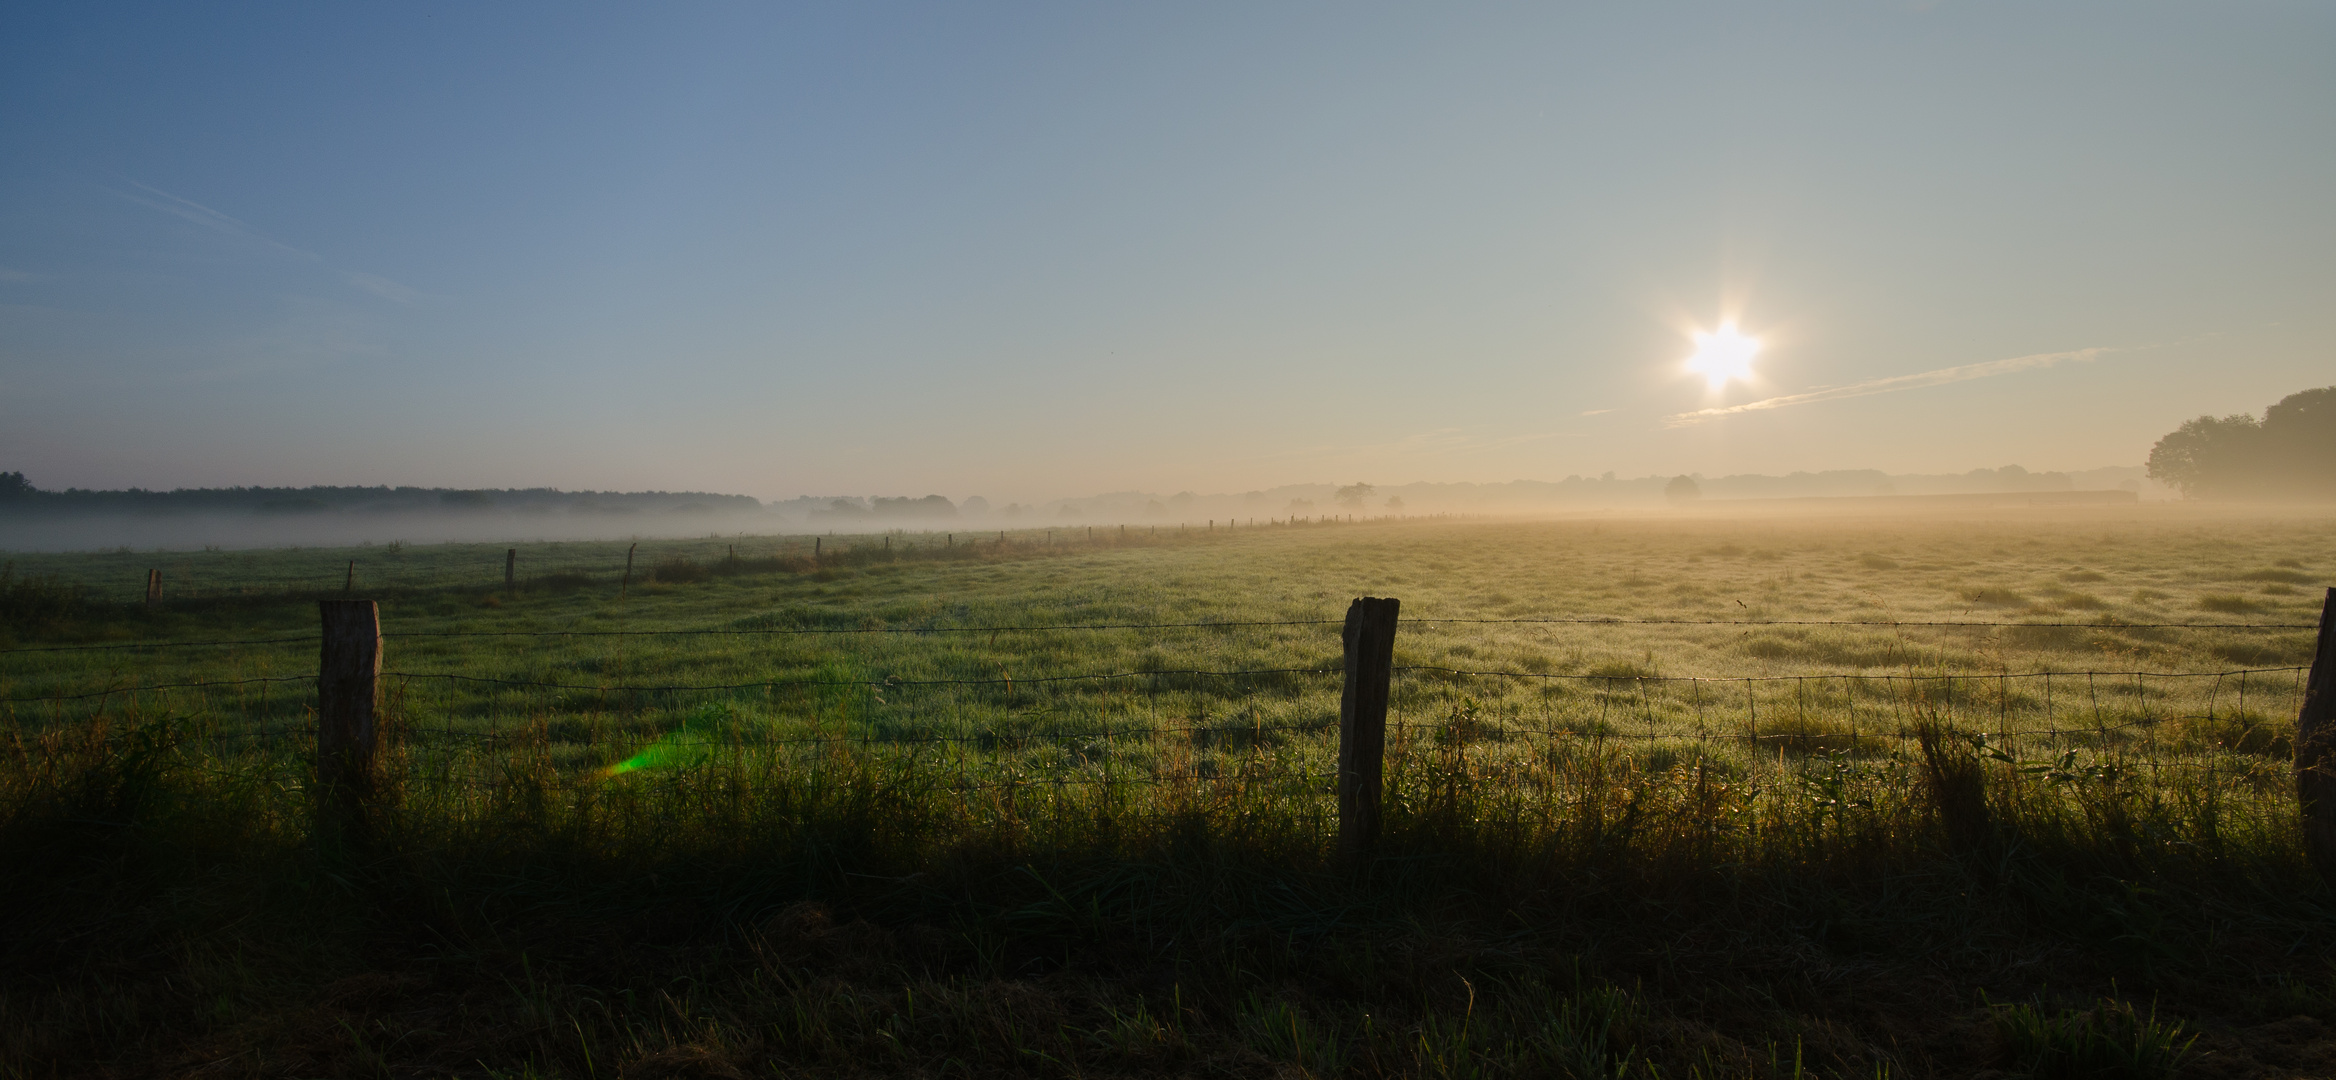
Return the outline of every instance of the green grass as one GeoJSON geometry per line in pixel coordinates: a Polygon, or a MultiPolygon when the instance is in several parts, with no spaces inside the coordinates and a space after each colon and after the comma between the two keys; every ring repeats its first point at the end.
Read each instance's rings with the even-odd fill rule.
{"type": "Polygon", "coordinates": [[[146,612],[116,594],[150,555],[20,557],[6,647],[313,636],[316,595],[337,595],[350,557],[383,593],[388,693],[390,802],[363,840],[313,832],[306,781],[308,686],[315,662],[314,643],[0,654],[8,753],[0,787],[0,858],[31,886],[0,891],[0,1066],[21,1073],[716,1075],[779,1073],[1916,1076],[2047,1068],[2061,1036],[2138,1015],[2194,1044],[2187,1069],[2242,1059],[2301,1076],[2327,1064],[2264,1033],[2332,1020],[2328,890],[2302,863],[2286,776],[2298,675],[2186,676],[2303,663],[2310,631],[2145,629],[2144,622],[2313,622],[2318,591],[2250,595],[2243,619],[2200,611],[2210,598],[2336,569],[2324,521],[2065,518],[1811,526],[1718,522],[1322,526],[997,545],[839,539],[814,566],[800,538],[644,544],[631,588],[617,595],[625,544],[522,547],[523,589],[503,597],[500,546],[179,555],[200,590],[146,612]],[[1338,619],[1349,596],[1401,596],[1384,858],[1357,872],[1329,859],[1338,619]],[[2009,627],[1492,622],[1534,618],[2024,623],[2009,627]],[[963,627],[1290,622],[1286,625],[958,633],[963,627]],[[2079,993],[2083,1023],[2040,1002],[2079,993]]]}

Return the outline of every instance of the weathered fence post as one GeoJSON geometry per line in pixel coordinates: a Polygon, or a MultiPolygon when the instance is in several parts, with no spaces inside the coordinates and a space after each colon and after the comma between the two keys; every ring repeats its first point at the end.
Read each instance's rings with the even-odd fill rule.
{"type": "Polygon", "coordinates": [[[161,596],[161,577],[159,569],[150,569],[147,578],[145,600],[145,606],[149,609],[156,607],[159,603],[161,596]]]}
{"type": "Polygon", "coordinates": [[[354,580],[354,559],[348,561],[344,587],[344,597],[353,596],[354,580]]]}
{"type": "Polygon", "coordinates": [[[515,582],[516,548],[511,548],[506,551],[505,579],[504,583],[506,597],[515,597],[516,586],[515,582]]]}
{"type": "Polygon", "coordinates": [[[1339,856],[1351,867],[1359,867],[1374,851],[1380,830],[1385,729],[1392,673],[1392,650],[1400,602],[1394,598],[1361,597],[1351,602],[1344,626],[1344,675],[1341,704],[1337,783],[1339,822],[1339,856]]]}
{"type": "Polygon", "coordinates": [[[628,547],[625,567],[620,585],[620,599],[629,591],[629,581],[633,568],[635,552],[638,546],[636,541],[628,547]]]}
{"type": "Polygon", "coordinates": [[[2336,874],[2336,587],[2326,591],[2312,663],[2298,719],[2294,744],[2294,767],[2307,852],[2315,866],[2324,873],[2336,874]]]}
{"type": "Polygon", "coordinates": [[[362,834],[376,785],[378,679],[381,661],[381,641],[377,603],[369,600],[321,600],[322,642],[319,667],[316,768],[321,811],[332,825],[348,833],[362,834]]]}

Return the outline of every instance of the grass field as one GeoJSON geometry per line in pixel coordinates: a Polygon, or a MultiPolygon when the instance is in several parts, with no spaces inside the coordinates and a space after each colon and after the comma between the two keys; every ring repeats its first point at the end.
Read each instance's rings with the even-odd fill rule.
{"type": "Polygon", "coordinates": [[[2302,864],[2286,757],[2323,586],[2336,574],[2330,521],[2133,508],[2077,514],[1791,523],[1751,519],[1323,524],[1233,530],[827,538],[749,537],[645,543],[620,595],[625,543],[521,545],[517,595],[502,591],[503,546],[18,556],[0,593],[0,697],[8,700],[0,853],[23,884],[1,898],[0,1065],[15,1074],[464,1075],[1018,1074],[1605,1075],[2323,1075],[2336,1068],[2330,891],[2302,864]],[[390,804],[363,845],[311,834],[307,784],[318,596],[339,596],[354,560],[358,594],[382,599],[390,804]],[[1344,604],[1358,594],[1401,597],[1384,857],[1359,871],[1330,863],[1332,766],[1344,604]],[[137,607],[148,567],[165,571],[165,602],[137,607]]]}

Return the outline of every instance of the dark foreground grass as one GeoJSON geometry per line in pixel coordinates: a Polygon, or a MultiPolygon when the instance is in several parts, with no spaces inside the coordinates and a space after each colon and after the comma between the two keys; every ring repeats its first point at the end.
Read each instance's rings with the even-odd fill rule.
{"type": "Polygon", "coordinates": [[[0,884],[0,1076],[1348,1075],[1353,1076],[2336,1076],[2336,895],[2303,864],[2286,777],[2295,675],[2216,680],[2177,673],[2301,663],[2308,632],[2162,628],[2248,603],[2247,621],[2306,622],[2335,554],[2324,522],[2124,524],[2086,520],[1849,528],[1690,523],[1288,529],[1156,544],[867,550],[821,565],[724,541],[651,552],[620,589],[621,545],[536,552],[546,576],[500,595],[501,549],[188,555],[207,591],[144,611],[74,584],[143,580],[144,557],[32,558],[0,583],[7,648],[112,642],[119,650],[1,653],[0,884]],[[354,557],[361,581],[412,581],[382,594],[393,667],[445,677],[391,682],[393,801],[364,835],[315,830],[306,786],[307,686],[122,693],[118,688],[312,674],[312,642],[151,649],[141,642],[312,636],[316,579],[336,589],[354,557]],[[1337,677],[1335,624],[1083,632],[729,636],[668,631],[1332,620],[1356,593],[1404,596],[1385,847],[1366,868],[1333,867],[1323,770],[1337,677]],[[626,693],[504,685],[748,684],[791,678],[842,679],[852,691],[626,693]],[[1308,669],[1265,681],[1042,682],[1050,676],[1241,667],[1308,669]],[[1775,621],[1767,626],[1435,623],[1544,616],[1775,621]],[[1778,676],[1719,703],[1652,677],[1778,676]],[[2033,622],[2005,627],[1795,626],[1785,620],[1975,619],[2033,622]],[[435,585],[437,560],[485,568],[465,585],[435,585]],[[2031,749],[1972,727],[2063,732],[2031,749]],[[2089,669],[2174,673],[2125,689],[2089,669]],[[1944,685],[1884,677],[1942,670],[1979,681],[1944,685]],[[957,759],[919,747],[933,733],[961,738],[957,759]],[[610,768],[661,746],[678,752],[627,773],[610,768]],[[1101,746],[1055,730],[1110,730],[1101,746]],[[983,681],[915,691],[919,678],[983,681]]]}
{"type": "Polygon", "coordinates": [[[2071,792],[1974,755],[1951,731],[1926,730],[1925,759],[1847,803],[1751,798],[1691,762],[1654,773],[1626,755],[1586,749],[1558,763],[1567,813],[1534,818],[1423,735],[1395,793],[1383,857],[1359,870],[1331,866],[1323,825],[1238,782],[994,793],[981,814],[932,775],[841,752],[818,770],[723,754],[612,786],[519,766],[453,793],[410,790],[364,834],[317,831],[299,787],[227,766],[162,722],[50,732],[10,757],[0,821],[0,1066],[9,1075],[519,1076],[952,1075],[1853,1076],[2319,1076],[2333,1069],[2330,891],[2304,868],[2290,829],[2191,800],[2178,785],[2071,792]]]}

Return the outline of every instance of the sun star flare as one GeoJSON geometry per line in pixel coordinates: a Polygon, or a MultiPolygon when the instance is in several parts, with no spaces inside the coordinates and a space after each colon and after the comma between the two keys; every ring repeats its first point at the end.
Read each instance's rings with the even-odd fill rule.
{"type": "Polygon", "coordinates": [[[1752,376],[1751,363],[1762,348],[1759,341],[1741,333],[1733,323],[1723,323],[1711,333],[1694,333],[1692,337],[1696,345],[1696,352],[1686,360],[1685,368],[1690,373],[1702,375],[1713,393],[1723,389],[1730,380],[1749,382],[1752,376]]]}

